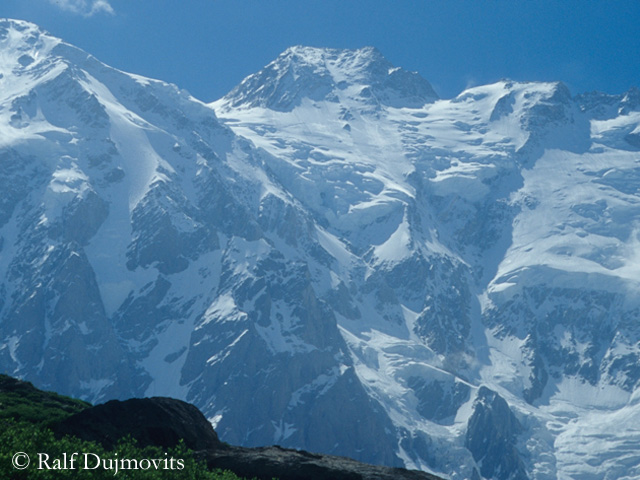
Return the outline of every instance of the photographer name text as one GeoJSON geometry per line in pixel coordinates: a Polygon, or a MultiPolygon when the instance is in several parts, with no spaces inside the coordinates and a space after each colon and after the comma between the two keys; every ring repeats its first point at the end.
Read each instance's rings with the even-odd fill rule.
{"type": "Polygon", "coordinates": [[[184,459],[169,457],[165,454],[165,458],[146,458],[142,459],[118,458],[118,453],[114,453],[110,458],[105,458],[93,453],[64,453],[56,458],[46,453],[37,453],[33,461],[26,453],[20,452],[14,455],[13,462],[14,468],[22,470],[29,467],[41,470],[63,471],[78,470],[101,470],[112,471],[114,476],[125,470],[170,470],[179,471],[185,468],[184,459]]]}

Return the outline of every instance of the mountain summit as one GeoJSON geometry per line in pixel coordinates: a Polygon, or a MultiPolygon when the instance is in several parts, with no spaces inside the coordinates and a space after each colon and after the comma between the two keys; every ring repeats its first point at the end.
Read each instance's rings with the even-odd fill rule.
{"type": "Polygon", "coordinates": [[[224,441],[249,446],[274,444],[423,470],[454,479],[637,478],[640,371],[639,276],[640,229],[639,150],[640,115],[637,89],[618,96],[595,93],[574,97],[562,83],[504,82],[470,88],[451,100],[439,99],[420,76],[392,67],[375,49],[335,50],[293,47],[219,100],[207,106],[173,85],[121,72],[21,21],[0,23],[0,297],[0,366],[7,372],[48,388],[94,401],[133,396],[173,396],[198,405],[224,441]]]}
{"type": "Polygon", "coordinates": [[[357,98],[365,105],[383,105],[417,107],[421,106],[438,98],[430,84],[416,73],[397,68],[387,61],[377,49],[370,47],[354,50],[325,49],[301,46],[296,46],[288,49],[261,71],[248,77],[223,98],[230,108],[262,107],[277,111],[290,111],[304,100],[313,101],[327,100],[338,103],[345,97],[357,98]]]}

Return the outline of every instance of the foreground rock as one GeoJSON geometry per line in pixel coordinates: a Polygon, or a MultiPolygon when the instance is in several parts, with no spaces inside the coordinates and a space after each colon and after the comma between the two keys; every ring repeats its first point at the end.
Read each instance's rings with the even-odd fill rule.
{"type": "Polygon", "coordinates": [[[222,445],[211,425],[196,407],[188,403],[169,398],[154,397],[121,401],[115,400],[89,408],[69,417],[56,426],[55,431],[60,435],[72,435],[84,440],[98,442],[108,449],[112,449],[123,436],[130,435],[136,439],[139,445],[143,447],[152,445],[167,448],[175,446],[182,439],[187,447],[195,451],[214,450],[222,445]]]}
{"type": "Polygon", "coordinates": [[[348,458],[314,454],[308,452],[285,449],[278,446],[258,448],[226,447],[221,449],[207,452],[206,457],[209,468],[215,468],[228,469],[240,476],[251,478],[255,477],[260,480],[270,480],[275,477],[281,480],[301,480],[305,479],[322,480],[436,480],[440,478],[423,472],[365,464],[348,458]]]}
{"type": "Polygon", "coordinates": [[[180,439],[212,468],[228,469],[243,477],[270,480],[274,477],[283,480],[438,480],[435,476],[422,472],[364,464],[347,458],[315,454],[278,447],[248,448],[230,446],[220,441],[211,425],[200,411],[192,405],[179,400],[161,397],[114,401],[88,408],[67,418],[55,427],[57,435],[73,435],[85,440],[98,442],[107,448],[113,448],[119,439],[128,435],[134,436],[142,447],[152,445],[168,448],[177,445],[180,439]]]}

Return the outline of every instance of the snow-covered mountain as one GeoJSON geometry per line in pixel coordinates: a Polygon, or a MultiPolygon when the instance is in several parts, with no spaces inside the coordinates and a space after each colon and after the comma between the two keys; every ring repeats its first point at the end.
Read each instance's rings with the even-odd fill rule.
{"type": "Polygon", "coordinates": [[[0,366],[43,387],[95,400],[136,395],[168,395],[192,401],[206,413],[223,440],[252,446],[274,444],[348,456],[364,461],[423,469],[453,479],[628,479],[640,477],[640,188],[640,93],[636,88],[620,96],[592,93],[574,97],[562,83],[501,83],[468,89],[452,100],[441,100],[421,76],[393,66],[375,49],[345,50],[293,47],[212,105],[203,104],[175,86],[118,71],[23,21],[1,21],[0,28],[0,366]]]}

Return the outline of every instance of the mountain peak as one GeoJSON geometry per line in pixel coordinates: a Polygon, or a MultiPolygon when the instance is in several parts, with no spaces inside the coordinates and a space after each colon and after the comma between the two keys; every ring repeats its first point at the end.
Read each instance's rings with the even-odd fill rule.
{"type": "Polygon", "coordinates": [[[275,61],[280,63],[289,61],[299,64],[304,64],[322,66],[326,66],[340,62],[354,60],[359,63],[349,66],[356,67],[356,65],[365,66],[373,64],[382,64],[386,67],[393,67],[377,48],[369,46],[357,49],[346,49],[324,48],[314,47],[301,45],[297,45],[288,48],[282,53],[278,57],[275,61]]]}
{"type": "Polygon", "coordinates": [[[9,30],[14,30],[18,32],[36,32],[40,33],[41,31],[40,27],[33,23],[21,20],[5,18],[0,18],[0,35],[4,36],[9,30]]]}
{"type": "Polygon", "coordinates": [[[293,46],[286,50],[260,71],[246,78],[222,100],[230,107],[267,108],[278,111],[290,111],[301,104],[303,100],[339,102],[346,97],[370,104],[398,107],[418,107],[439,98],[430,84],[418,74],[394,67],[375,47],[366,47],[359,49],[335,49],[304,46],[293,46]]]}
{"type": "Polygon", "coordinates": [[[11,67],[6,62],[7,58],[17,58],[21,66],[26,66],[33,62],[36,57],[45,55],[53,48],[61,42],[61,40],[48,34],[36,25],[26,21],[9,19],[0,19],[0,47],[4,53],[5,60],[0,67],[1,68],[11,67]]]}

